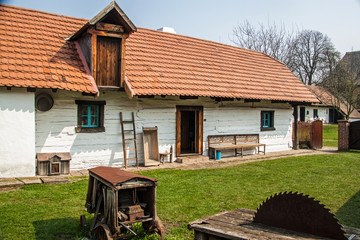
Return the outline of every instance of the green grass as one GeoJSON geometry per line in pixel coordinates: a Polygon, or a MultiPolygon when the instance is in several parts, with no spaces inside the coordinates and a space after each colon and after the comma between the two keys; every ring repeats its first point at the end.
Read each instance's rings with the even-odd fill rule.
{"type": "MultiPolygon", "coordinates": [[[[360,228],[360,180],[359,176],[360,168],[360,152],[342,152],[334,155],[319,155],[296,157],[245,164],[234,167],[227,168],[196,170],[157,170],[140,172],[141,174],[159,179],[157,191],[157,206],[158,214],[168,231],[167,239],[191,239],[193,236],[191,231],[187,230],[187,223],[201,217],[211,215],[223,211],[242,207],[243,208],[256,209],[261,202],[274,193],[285,191],[296,191],[308,194],[323,203],[335,214],[342,224],[354,227],[360,228]]],[[[83,213],[87,187],[87,180],[82,180],[74,183],[54,185],[50,186],[42,185],[27,186],[17,191],[0,194],[0,239],[79,239],[87,234],[78,227],[79,217],[83,213]]],[[[136,238],[139,239],[154,239],[154,236],[136,238]]],[[[87,220],[91,221],[91,217],[87,214],[87,220]]]]}
{"type": "Polygon", "coordinates": [[[323,140],[323,146],[325,146],[338,147],[338,141],[334,140],[323,140]]]}
{"type": "Polygon", "coordinates": [[[338,125],[336,124],[332,125],[323,125],[323,139],[330,140],[338,140],[338,125]]]}

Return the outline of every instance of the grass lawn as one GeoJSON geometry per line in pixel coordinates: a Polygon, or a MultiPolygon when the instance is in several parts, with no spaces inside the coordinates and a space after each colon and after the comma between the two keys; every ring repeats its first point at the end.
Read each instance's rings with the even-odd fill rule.
{"type": "Polygon", "coordinates": [[[332,140],[338,140],[338,125],[336,124],[332,124],[334,125],[323,125],[323,139],[332,140]]]}
{"type": "Polygon", "coordinates": [[[338,145],[338,125],[336,124],[332,125],[323,125],[323,146],[330,146],[337,147],[338,145]]]}
{"type": "MultiPolygon", "coordinates": [[[[192,239],[192,233],[187,228],[187,223],[201,217],[210,215],[223,211],[242,207],[245,208],[256,209],[260,203],[272,194],[283,191],[296,191],[308,194],[327,206],[335,214],[342,224],[354,227],[360,228],[360,152],[342,152],[334,155],[319,155],[296,157],[245,164],[234,167],[213,169],[193,170],[157,170],[141,172],[141,174],[159,179],[157,195],[157,206],[158,214],[169,232],[166,239],[192,239]]],[[[79,216],[84,213],[84,206],[87,189],[87,179],[74,183],[54,185],[36,185],[23,187],[21,190],[0,194],[0,239],[80,239],[86,235],[86,231],[81,230],[79,226],[79,216]]],[[[154,235],[146,238],[141,236],[137,239],[155,239],[154,235]]],[[[91,221],[91,217],[87,214],[87,220],[91,221]]]]}

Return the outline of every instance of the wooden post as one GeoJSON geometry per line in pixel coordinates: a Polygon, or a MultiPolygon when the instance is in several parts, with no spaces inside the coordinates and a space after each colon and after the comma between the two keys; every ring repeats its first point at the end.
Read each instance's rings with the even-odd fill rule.
{"type": "Polygon", "coordinates": [[[299,149],[299,145],[298,130],[298,105],[294,104],[293,106],[294,110],[293,109],[294,123],[294,135],[293,148],[294,150],[298,150],[299,149]]]}

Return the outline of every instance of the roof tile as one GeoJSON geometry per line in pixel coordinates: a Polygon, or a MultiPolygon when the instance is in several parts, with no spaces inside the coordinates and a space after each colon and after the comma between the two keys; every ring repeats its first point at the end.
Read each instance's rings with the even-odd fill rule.
{"type": "MultiPolygon", "coordinates": [[[[285,65],[262,53],[204,40],[146,29],[138,28],[138,32],[131,34],[126,43],[126,64],[125,73],[135,95],[179,95],[217,97],[247,98],[307,102],[317,102],[317,100],[305,86],[289,70],[285,65]]],[[[85,74],[85,70],[72,44],[64,40],[83,26],[88,20],[63,16],[0,4],[0,86],[16,86],[27,87],[32,86],[54,88],[95,93],[90,81],[85,74]],[[62,76],[66,78],[64,82],[62,76]]]]}
{"type": "Polygon", "coordinates": [[[0,49],[1,53],[0,58],[0,86],[36,87],[43,88],[54,88],[65,89],[73,91],[82,91],[90,93],[96,93],[91,86],[91,82],[87,78],[84,68],[79,68],[82,64],[76,53],[64,39],[79,29],[88,20],[62,16],[48,13],[0,4],[0,49]],[[73,79],[74,84],[69,86],[63,82],[61,77],[69,64],[73,66],[71,71],[67,72],[68,77],[73,79]],[[69,60],[71,56],[75,56],[75,60],[69,60]],[[79,88],[77,85],[85,86],[79,88]],[[55,60],[56,64],[51,60],[55,60]]]}
{"type": "Polygon", "coordinates": [[[314,102],[318,101],[299,79],[295,77],[285,65],[263,53],[199,39],[147,29],[139,28],[137,32],[130,35],[126,43],[126,75],[135,95],[179,95],[259,99],[278,100],[300,102],[314,102]]]}

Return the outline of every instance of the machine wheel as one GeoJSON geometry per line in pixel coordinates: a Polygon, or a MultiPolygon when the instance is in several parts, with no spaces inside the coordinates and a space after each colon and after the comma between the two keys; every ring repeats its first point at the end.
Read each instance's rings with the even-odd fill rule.
{"type": "Polygon", "coordinates": [[[153,221],[143,222],[142,225],[144,229],[147,233],[151,233],[155,232],[161,236],[161,240],[164,240],[165,236],[165,229],[160,219],[156,216],[155,221],[153,221]]]}
{"type": "Polygon", "coordinates": [[[92,236],[94,240],[113,240],[113,238],[111,232],[109,228],[106,224],[100,224],[96,226],[92,232],[92,236]]]}

